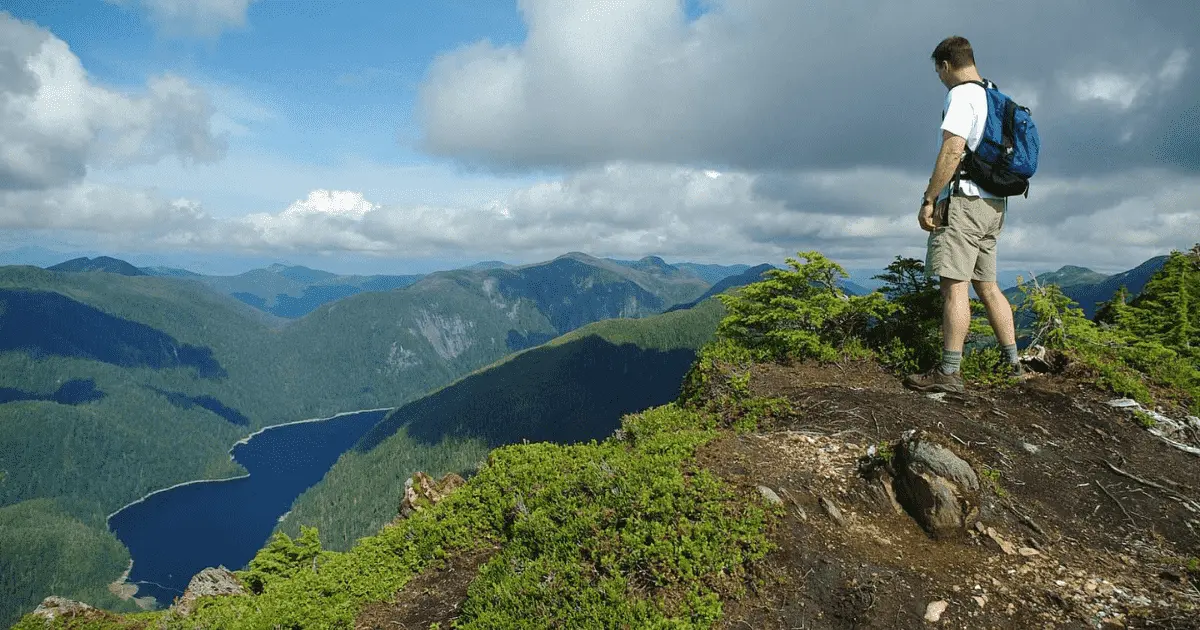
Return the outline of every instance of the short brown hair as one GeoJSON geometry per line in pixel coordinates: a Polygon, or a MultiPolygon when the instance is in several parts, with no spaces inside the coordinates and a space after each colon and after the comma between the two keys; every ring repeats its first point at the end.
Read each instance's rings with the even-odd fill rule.
{"type": "Polygon", "coordinates": [[[953,36],[945,39],[938,44],[931,56],[935,64],[939,64],[944,61],[949,62],[950,68],[959,69],[976,65],[971,45],[966,38],[959,36],[953,36]]]}

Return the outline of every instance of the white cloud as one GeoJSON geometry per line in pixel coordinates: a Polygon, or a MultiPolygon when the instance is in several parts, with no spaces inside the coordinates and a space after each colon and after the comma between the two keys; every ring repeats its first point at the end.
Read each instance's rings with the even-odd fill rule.
{"type": "Polygon", "coordinates": [[[1035,117],[1039,112],[1036,111],[1041,103],[1041,94],[1039,90],[1031,84],[1015,83],[1014,84],[1000,87],[1001,91],[1005,93],[1017,103],[1022,106],[1026,107],[1035,112],[1035,117]]]}
{"type": "MultiPolygon", "coordinates": [[[[925,234],[916,225],[915,193],[926,183],[924,174],[876,169],[760,173],[726,170],[716,177],[708,170],[640,163],[612,163],[513,189],[507,193],[479,203],[431,204],[385,204],[358,191],[320,189],[275,211],[217,220],[193,202],[168,202],[151,194],[107,190],[85,205],[78,218],[70,218],[83,192],[54,203],[58,216],[44,208],[23,215],[21,198],[0,199],[0,225],[16,228],[90,228],[131,244],[244,254],[306,255],[347,253],[384,258],[497,258],[513,261],[543,260],[571,251],[626,258],[655,254],[669,259],[708,262],[779,263],[800,250],[817,249],[850,267],[884,265],[896,255],[924,257],[925,234]]],[[[1012,199],[1001,243],[1001,267],[1032,265],[1042,269],[1068,263],[1124,269],[1176,247],[1188,247],[1200,237],[1200,178],[1151,169],[1117,177],[1039,178],[1031,199],[1012,199]]]]}
{"type": "Polygon", "coordinates": [[[1136,103],[1156,92],[1161,95],[1177,88],[1187,70],[1190,52],[1182,48],[1176,48],[1165,60],[1156,73],[1150,68],[1143,72],[1128,72],[1100,71],[1089,74],[1073,81],[1069,87],[1075,99],[1079,101],[1099,101],[1115,107],[1123,111],[1128,110],[1136,103]]]}
{"type": "Polygon", "coordinates": [[[1170,56],[1164,64],[1158,75],[1160,81],[1161,81],[1171,88],[1175,87],[1183,77],[1187,69],[1187,65],[1190,58],[1190,52],[1183,49],[1176,49],[1170,56]]]}
{"type": "MultiPolygon", "coordinates": [[[[1200,97],[1199,88],[1185,80],[1188,55],[1182,46],[1198,37],[1195,21],[1169,20],[1165,8],[1104,1],[1071,4],[1021,0],[1001,6],[990,2],[873,3],[868,11],[857,5],[770,0],[714,0],[705,14],[689,21],[680,0],[613,0],[600,4],[567,0],[522,0],[519,4],[528,32],[523,43],[500,46],[482,40],[443,54],[432,63],[418,98],[424,150],[470,164],[517,172],[549,167],[573,168],[622,160],[758,169],[842,169],[855,165],[904,168],[925,151],[936,151],[936,117],[944,95],[927,59],[939,39],[956,32],[970,35],[982,73],[1005,88],[1022,104],[1037,108],[1037,121],[1048,137],[1045,171],[1083,172],[1157,163],[1161,134],[1170,132],[1168,120],[1200,97]],[[1027,19],[1019,41],[977,25],[1006,19],[1015,11],[1027,19]],[[1144,98],[1172,81],[1185,88],[1167,98],[1144,98]],[[1095,132],[1119,124],[1128,125],[1115,134],[1095,132]],[[1063,23],[1080,24],[1079,30],[1062,31],[1063,23]],[[1101,108],[1080,108],[1086,102],[1103,104],[1101,108]],[[1124,131],[1133,141],[1120,143],[1124,131]]],[[[1169,159],[1191,166],[1195,160],[1180,154],[1169,159]]]]}
{"type": "Polygon", "coordinates": [[[26,191],[0,191],[0,228],[7,230],[64,230],[85,231],[95,234],[121,235],[132,242],[144,237],[159,239],[181,232],[195,233],[213,223],[197,202],[185,199],[168,200],[152,189],[134,189],[92,184],[84,182],[50,190],[26,191]]]}
{"type": "Polygon", "coordinates": [[[191,35],[205,37],[214,37],[226,30],[241,28],[246,25],[248,7],[257,0],[106,0],[112,3],[123,5],[136,4],[163,33],[174,36],[191,35]]]}
{"type": "Polygon", "coordinates": [[[213,109],[204,93],[179,77],[164,75],[151,78],[143,95],[128,95],[92,83],[79,60],[65,43],[45,30],[0,12],[0,116],[5,122],[0,128],[0,189],[57,187],[81,180],[89,165],[119,166],[156,161],[171,154],[188,161],[206,161],[219,158],[225,150],[224,139],[214,133],[210,123],[213,109]]]}
{"type": "Polygon", "coordinates": [[[360,219],[378,206],[366,200],[361,193],[346,191],[315,190],[310,193],[307,199],[295,202],[284,211],[283,215],[291,217],[302,217],[312,215],[322,215],[360,219]]]}
{"type": "Polygon", "coordinates": [[[1094,100],[1117,106],[1122,110],[1127,110],[1132,106],[1148,83],[1148,79],[1144,77],[1136,78],[1113,73],[1097,73],[1077,80],[1072,84],[1072,89],[1075,99],[1082,101],[1094,100]]]}

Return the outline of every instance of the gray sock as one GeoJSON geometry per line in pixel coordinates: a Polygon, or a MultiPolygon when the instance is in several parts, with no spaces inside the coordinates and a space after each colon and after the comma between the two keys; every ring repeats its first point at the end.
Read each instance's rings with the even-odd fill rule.
{"type": "Polygon", "coordinates": [[[1019,363],[1019,358],[1017,346],[1014,342],[1014,344],[1003,346],[1001,348],[1010,363],[1014,364],[1019,363]]]}
{"type": "Polygon", "coordinates": [[[942,360],[940,368],[942,373],[948,375],[953,374],[959,371],[963,354],[961,351],[953,351],[944,349],[942,355],[942,360]]]}

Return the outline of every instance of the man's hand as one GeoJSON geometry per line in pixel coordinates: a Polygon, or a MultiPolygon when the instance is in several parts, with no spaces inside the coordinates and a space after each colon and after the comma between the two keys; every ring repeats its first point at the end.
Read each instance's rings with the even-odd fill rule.
{"type": "Polygon", "coordinates": [[[933,218],[934,208],[934,204],[926,200],[921,206],[918,215],[918,221],[921,228],[927,232],[931,232],[937,228],[933,218]]]}

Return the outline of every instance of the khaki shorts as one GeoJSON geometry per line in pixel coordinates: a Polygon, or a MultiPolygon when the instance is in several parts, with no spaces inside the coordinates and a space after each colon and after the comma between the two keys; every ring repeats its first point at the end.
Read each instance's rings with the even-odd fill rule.
{"type": "Polygon", "coordinates": [[[973,196],[951,195],[944,222],[938,219],[939,227],[929,234],[926,264],[926,275],[955,280],[971,280],[991,282],[996,281],[996,256],[997,238],[1003,226],[1005,217],[1005,200],[973,196]]]}

